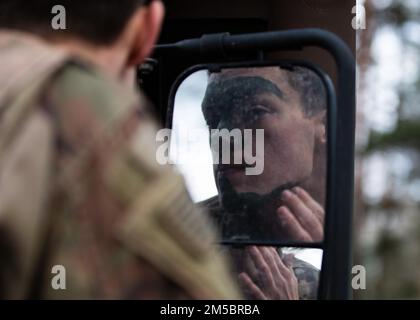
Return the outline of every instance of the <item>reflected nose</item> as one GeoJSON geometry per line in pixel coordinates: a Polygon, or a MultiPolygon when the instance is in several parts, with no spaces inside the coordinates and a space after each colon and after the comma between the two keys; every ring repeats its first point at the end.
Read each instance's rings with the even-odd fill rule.
{"type": "Polygon", "coordinates": [[[234,129],[239,129],[242,131],[245,127],[244,128],[245,122],[239,116],[235,115],[232,115],[228,117],[223,117],[220,121],[217,127],[218,130],[226,129],[230,131],[234,129]]]}
{"type": "Polygon", "coordinates": [[[221,119],[216,129],[220,132],[215,132],[211,134],[212,144],[212,151],[215,162],[217,159],[219,164],[223,163],[223,153],[229,151],[229,164],[235,164],[235,155],[237,156],[236,165],[238,161],[243,162],[244,136],[244,130],[243,123],[237,118],[235,122],[231,117],[226,117],[221,119]],[[218,139],[219,139],[219,143],[214,143],[218,139]]]}

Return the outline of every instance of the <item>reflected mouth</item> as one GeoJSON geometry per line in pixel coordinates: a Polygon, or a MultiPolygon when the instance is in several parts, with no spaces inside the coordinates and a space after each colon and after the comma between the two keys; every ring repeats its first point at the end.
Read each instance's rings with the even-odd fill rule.
{"type": "Polygon", "coordinates": [[[237,164],[233,165],[219,165],[217,168],[217,172],[219,175],[226,176],[230,176],[234,174],[243,174],[246,168],[246,165],[240,164],[237,164]]]}

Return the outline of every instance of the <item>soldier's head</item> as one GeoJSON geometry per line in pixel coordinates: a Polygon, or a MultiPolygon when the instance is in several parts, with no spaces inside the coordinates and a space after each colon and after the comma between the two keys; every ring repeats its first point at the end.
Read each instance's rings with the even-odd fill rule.
{"type": "Polygon", "coordinates": [[[111,64],[121,60],[128,65],[138,64],[149,55],[158,37],[164,14],[164,4],[159,0],[64,0],[60,1],[48,0],[1,0],[0,5],[0,28],[29,32],[38,35],[52,43],[61,45],[79,53],[85,52],[99,58],[108,54],[107,64],[111,64]]]}
{"type": "Polygon", "coordinates": [[[215,165],[216,182],[223,198],[223,194],[232,189],[239,194],[269,195],[277,190],[280,192],[287,188],[302,184],[312,177],[318,162],[325,161],[326,129],[326,91],[320,78],[311,70],[297,66],[291,70],[274,67],[227,69],[221,72],[210,74],[208,86],[202,107],[206,121],[211,128],[225,129],[264,129],[264,169],[261,175],[246,175],[243,166],[215,165]]]}

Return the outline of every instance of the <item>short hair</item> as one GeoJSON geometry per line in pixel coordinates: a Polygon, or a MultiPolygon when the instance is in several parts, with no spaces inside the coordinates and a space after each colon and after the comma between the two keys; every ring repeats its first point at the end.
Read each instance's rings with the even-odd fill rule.
{"type": "Polygon", "coordinates": [[[300,95],[301,101],[303,107],[303,111],[307,117],[311,117],[327,109],[327,94],[325,86],[319,75],[312,70],[305,67],[295,66],[293,69],[287,72],[288,81],[291,87],[300,95]]]}
{"type": "MultiPolygon", "coordinates": [[[[306,67],[296,66],[291,69],[285,69],[281,68],[281,70],[285,72],[287,77],[287,81],[292,88],[294,90],[298,93],[300,97],[304,115],[308,117],[312,117],[327,109],[327,91],[323,81],[315,71],[306,67]]],[[[207,76],[209,77],[213,74],[218,73],[207,70],[207,76]]]]}
{"type": "Polygon", "coordinates": [[[0,28],[12,29],[29,32],[48,38],[53,38],[57,36],[63,37],[76,37],[94,44],[101,45],[108,45],[113,43],[118,37],[124,29],[127,23],[138,7],[149,4],[151,0],[62,0],[58,1],[54,0],[0,0],[0,28]],[[58,4],[63,6],[66,10],[66,30],[53,30],[51,23],[54,16],[51,9],[58,4]]]}

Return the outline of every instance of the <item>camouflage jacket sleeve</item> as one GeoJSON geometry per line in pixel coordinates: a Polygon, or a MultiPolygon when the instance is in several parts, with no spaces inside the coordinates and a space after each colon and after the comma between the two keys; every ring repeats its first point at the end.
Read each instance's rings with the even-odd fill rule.
{"type": "Polygon", "coordinates": [[[314,300],[318,299],[318,291],[320,271],[316,268],[310,264],[302,260],[295,258],[293,265],[293,269],[296,277],[298,281],[299,295],[300,300],[314,300]]]}
{"type": "MultiPolygon", "coordinates": [[[[20,180],[20,205],[33,206],[35,202],[39,212],[31,218],[24,221],[17,221],[15,231],[0,222],[0,228],[13,231],[13,236],[2,242],[7,250],[1,251],[16,256],[16,266],[24,266],[19,262],[26,259],[25,277],[21,279],[22,287],[9,297],[72,298],[126,299],[227,298],[239,298],[238,292],[230,277],[225,260],[213,247],[215,234],[204,214],[200,214],[189,199],[182,179],[170,168],[157,165],[155,158],[156,127],[139,105],[139,98],[104,76],[73,64],[61,72],[40,99],[40,105],[25,119],[21,135],[27,140],[13,140],[10,151],[14,149],[23,150],[21,156],[22,162],[10,162],[17,167],[14,172],[20,180]],[[62,266],[65,271],[65,290],[54,288],[53,266],[62,266]],[[26,252],[22,253],[13,241],[24,237],[28,238],[26,252]],[[38,166],[29,171],[29,176],[20,166],[38,166]],[[37,172],[37,176],[31,176],[31,172],[37,172]]],[[[19,202],[19,194],[15,194],[14,202],[19,202]]]]}

